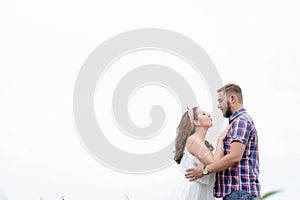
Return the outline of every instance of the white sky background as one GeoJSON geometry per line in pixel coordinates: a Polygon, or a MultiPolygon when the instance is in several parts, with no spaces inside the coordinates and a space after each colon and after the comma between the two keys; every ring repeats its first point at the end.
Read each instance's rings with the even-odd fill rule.
{"type": "Polygon", "coordinates": [[[119,173],[104,167],[91,157],[82,145],[76,131],[73,119],[72,102],[75,81],[82,64],[89,54],[104,41],[120,33],[140,28],[160,28],[172,30],[185,35],[199,44],[209,55],[220,73],[223,83],[233,82],[239,84],[244,92],[245,107],[252,116],[257,126],[260,142],[261,175],[262,193],[272,190],[282,189],[281,193],[276,195],[271,199],[295,199],[299,189],[299,175],[297,168],[300,156],[298,149],[300,134],[298,109],[300,98],[300,22],[299,7],[297,1],[216,1],[212,2],[194,1],[75,1],[30,1],[17,1],[1,6],[0,18],[2,26],[0,51],[0,121],[0,191],[1,195],[13,200],[60,199],[64,195],[66,200],[101,199],[125,200],[127,194],[131,200],[165,199],[176,176],[178,166],[174,165],[156,173],[145,175],[132,175],[119,173]]]}

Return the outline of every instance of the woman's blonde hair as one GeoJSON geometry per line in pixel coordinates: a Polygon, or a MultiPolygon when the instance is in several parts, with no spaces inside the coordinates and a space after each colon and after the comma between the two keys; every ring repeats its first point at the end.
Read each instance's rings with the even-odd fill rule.
{"type": "MultiPolygon", "coordinates": [[[[174,159],[179,165],[182,158],[185,147],[186,142],[188,137],[195,133],[195,127],[193,127],[191,123],[192,123],[189,117],[188,112],[187,110],[183,115],[179,124],[176,131],[177,132],[177,136],[175,140],[175,154],[174,159]]],[[[194,120],[197,120],[198,118],[197,111],[197,107],[194,107],[192,108],[193,112],[193,116],[194,120]]]]}

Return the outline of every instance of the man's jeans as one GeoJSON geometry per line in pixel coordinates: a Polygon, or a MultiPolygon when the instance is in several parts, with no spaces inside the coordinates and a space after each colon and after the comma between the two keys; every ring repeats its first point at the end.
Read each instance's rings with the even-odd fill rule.
{"type": "Polygon", "coordinates": [[[258,199],[258,198],[251,194],[247,193],[243,191],[235,191],[223,198],[223,200],[254,200],[258,199]]]}

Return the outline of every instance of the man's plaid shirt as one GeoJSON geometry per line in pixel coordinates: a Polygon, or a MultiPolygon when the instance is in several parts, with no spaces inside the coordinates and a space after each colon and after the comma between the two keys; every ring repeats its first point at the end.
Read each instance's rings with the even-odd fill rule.
{"type": "Polygon", "coordinates": [[[241,109],[233,114],[229,119],[229,122],[231,126],[227,134],[227,135],[223,141],[224,145],[224,155],[230,153],[230,144],[235,141],[241,142],[246,145],[241,161],[237,165],[233,166],[226,170],[216,173],[216,180],[214,189],[214,193],[215,197],[223,197],[237,190],[246,192],[252,194],[256,196],[260,196],[260,184],[258,180],[259,170],[259,160],[258,143],[258,139],[256,130],[255,126],[251,117],[247,114],[245,109],[241,109]]]}

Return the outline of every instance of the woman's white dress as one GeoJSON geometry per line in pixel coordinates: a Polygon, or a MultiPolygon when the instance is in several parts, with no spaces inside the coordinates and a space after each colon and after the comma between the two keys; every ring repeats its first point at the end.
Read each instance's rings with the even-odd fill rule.
{"type": "Polygon", "coordinates": [[[178,175],[177,180],[172,191],[170,200],[214,200],[213,194],[213,190],[215,179],[215,174],[210,174],[198,179],[195,181],[190,181],[187,179],[185,177],[186,170],[195,166],[194,163],[196,162],[201,164],[204,165],[198,158],[189,153],[187,149],[185,149],[181,162],[180,161],[179,171],[178,175]]]}

